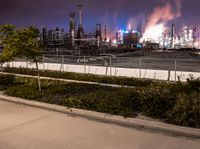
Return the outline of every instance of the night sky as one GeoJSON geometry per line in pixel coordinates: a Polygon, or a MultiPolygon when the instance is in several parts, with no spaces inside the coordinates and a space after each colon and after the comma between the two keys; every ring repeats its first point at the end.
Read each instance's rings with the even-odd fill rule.
{"type": "MultiPolygon", "coordinates": [[[[128,23],[132,23],[136,29],[141,31],[147,21],[149,16],[153,11],[156,7],[161,7],[169,3],[173,9],[173,11],[176,11],[176,7],[175,0],[0,0],[0,24],[4,24],[9,23],[16,25],[18,27],[22,27],[31,25],[35,25],[38,27],[45,26],[51,29],[56,27],[60,27],[68,30],[68,22],[69,20],[68,13],[73,10],[77,11],[77,4],[83,4],[83,21],[86,32],[93,32],[95,28],[95,24],[98,23],[107,24],[109,28],[110,32],[114,30],[122,28],[126,28],[128,23]]],[[[200,0],[180,0],[180,9],[181,15],[178,17],[167,22],[168,24],[175,23],[179,26],[187,25],[191,25],[195,23],[200,23],[200,0]]]]}

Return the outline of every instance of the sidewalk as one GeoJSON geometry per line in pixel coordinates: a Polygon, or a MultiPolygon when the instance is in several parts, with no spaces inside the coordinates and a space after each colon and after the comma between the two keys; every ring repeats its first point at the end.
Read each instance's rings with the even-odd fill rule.
{"type": "Polygon", "coordinates": [[[199,149],[200,144],[200,140],[182,137],[176,137],[170,136],[160,133],[152,133],[152,132],[134,129],[130,127],[123,127],[113,124],[105,123],[91,120],[77,116],[72,114],[68,114],[57,112],[50,110],[46,110],[6,101],[0,100],[0,148],[3,149],[199,149]]]}
{"type": "Polygon", "coordinates": [[[21,104],[33,107],[42,108],[40,109],[45,109],[58,112],[65,113],[70,115],[75,116],[86,118],[88,119],[102,122],[107,123],[119,125],[125,127],[130,127],[141,130],[145,130],[153,132],[160,132],[168,135],[175,136],[181,136],[191,138],[200,139],[200,129],[198,129],[183,127],[178,126],[159,122],[144,120],[139,119],[135,118],[126,118],[119,116],[110,115],[103,113],[96,112],[78,109],[70,108],[68,108],[61,106],[49,104],[33,101],[12,97],[5,95],[1,92],[0,95],[0,100],[2,100],[21,104]]]}

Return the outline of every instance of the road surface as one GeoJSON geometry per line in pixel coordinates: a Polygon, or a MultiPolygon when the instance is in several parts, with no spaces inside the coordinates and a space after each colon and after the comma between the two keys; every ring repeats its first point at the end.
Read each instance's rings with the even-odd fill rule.
{"type": "Polygon", "coordinates": [[[113,124],[109,124],[88,120],[83,118],[70,116],[65,114],[49,111],[8,102],[2,101],[0,99],[0,149],[199,149],[200,145],[200,140],[192,140],[187,138],[167,136],[162,134],[156,133],[147,132],[136,130],[132,128],[127,128],[119,126],[113,124]]]}
{"type": "Polygon", "coordinates": [[[49,63],[55,63],[59,64],[63,63],[64,64],[81,65],[100,66],[105,66],[105,61],[107,62],[107,66],[117,67],[122,68],[133,68],[137,69],[140,68],[144,69],[163,70],[169,70],[173,71],[176,69],[177,71],[196,72],[200,72],[200,59],[186,59],[188,58],[182,59],[177,59],[175,63],[175,59],[171,59],[159,58],[160,59],[152,58],[144,58],[142,56],[140,61],[139,57],[120,57],[112,58],[110,61],[110,58],[96,57],[87,58],[83,58],[79,59],[79,57],[73,57],[63,56],[63,61],[61,56],[57,58],[56,56],[45,56],[44,58],[44,62],[49,63]],[[85,64],[84,62],[85,59],[85,64]]]}

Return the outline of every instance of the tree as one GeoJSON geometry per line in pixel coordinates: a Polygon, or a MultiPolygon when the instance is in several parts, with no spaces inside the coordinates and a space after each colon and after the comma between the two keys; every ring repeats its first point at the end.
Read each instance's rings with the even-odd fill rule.
{"type": "Polygon", "coordinates": [[[38,73],[38,84],[39,92],[41,92],[41,87],[39,71],[39,62],[41,61],[43,45],[41,43],[38,37],[39,37],[39,30],[33,26],[21,29],[17,29],[14,27],[9,25],[5,25],[0,27],[0,36],[1,34],[0,39],[2,42],[3,48],[3,52],[1,56],[1,62],[6,62],[14,60],[16,58],[25,58],[29,60],[31,62],[36,64],[36,68],[38,73]]]}
{"type": "Polygon", "coordinates": [[[37,64],[36,65],[36,67],[38,74],[38,84],[39,92],[41,92],[41,86],[39,70],[39,62],[43,61],[42,60],[42,54],[43,46],[39,39],[39,30],[36,28],[32,26],[21,30],[20,33],[19,38],[20,36],[21,46],[22,50],[20,51],[22,56],[26,58],[33,63],[37,64]]]}
{"type": "MultiPolygon", "coordinates": [[[[11,25],[7,24],[9,25],[4,25],[0,26],[0,42],[3,47],[4,51],[6,48],[7,50],[5,51],[9,51],[8,49],[11,49],[12,45],[11,46],[10,41],[12,38],[13,33],[14,35],[15,30],[15,26],[11,25]]],[[[1,64],[6,62],[11,61],[11,60],[14,56],[15,55],[10,53],[14,51],[11,51],[8,53],[0,54],[0,60],[1,64]]]]}

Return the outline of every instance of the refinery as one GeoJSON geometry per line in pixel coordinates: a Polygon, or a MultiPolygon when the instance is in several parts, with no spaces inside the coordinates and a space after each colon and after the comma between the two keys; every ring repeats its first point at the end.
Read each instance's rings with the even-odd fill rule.
{"type": "Polygon", "coordinates": [[[64,29],[57,28],[53,30],[49,30],[43,26],[41,29],[41,40],[45,46],[44,53],[58,53],[68,55],[94,55],[113,54],[117,54],[130,52],[143,51],[156,51],[160,50],[165,51],[199,51],[200,47],[200,38],[197,24],[189,26],[184,26],[181,30],[176,28],[176,24],[172,24],[167,26],[162,23],[147,23],[145,31],[142,33],[134,29],[134,24],[128,24],[126,29],[119,29],[118,31],[111,33],[108,30],[106,24],[96,24],[96,28],[94,33],[87,34],[84,29],[83,18],[83,6],[78,4],[77,12],[69,12],[69,28],[68,32],[65,32],[64,29]],[[76,18],[78,18],[78,23],[76,22],[76,18]]]}

